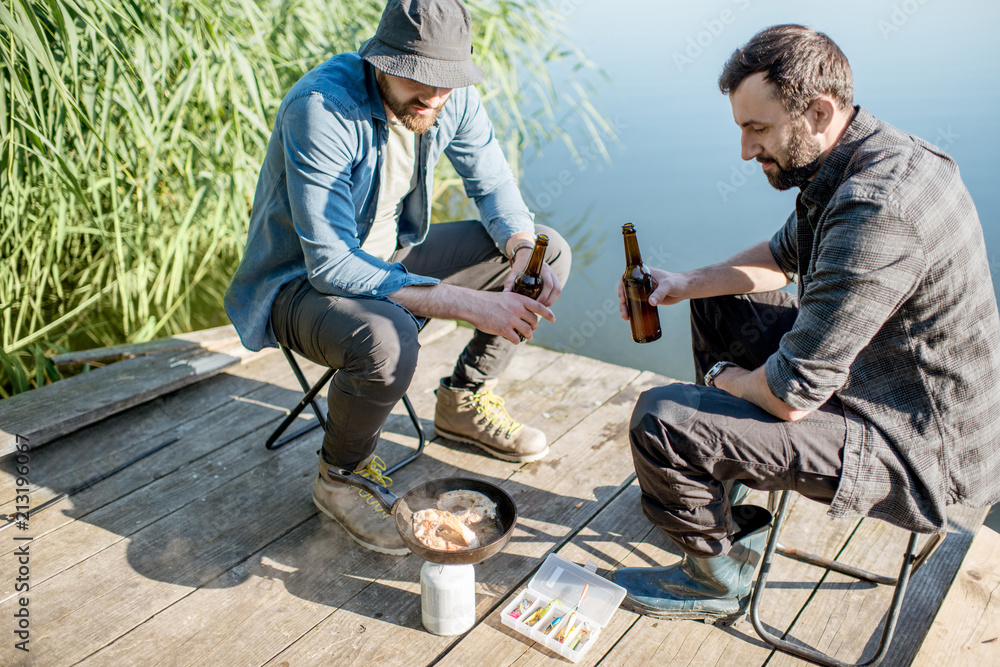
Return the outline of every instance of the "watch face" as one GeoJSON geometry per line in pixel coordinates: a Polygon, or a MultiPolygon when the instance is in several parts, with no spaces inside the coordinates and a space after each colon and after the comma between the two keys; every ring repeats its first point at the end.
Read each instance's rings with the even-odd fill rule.
{"type": "Polygon", "coordinates": [[[730,365],[729,362],[721,361],[715,364],[706,374],[704,380],[706,385],[710,386],[714,386],[714,380],[726,366],[730,365]]]}

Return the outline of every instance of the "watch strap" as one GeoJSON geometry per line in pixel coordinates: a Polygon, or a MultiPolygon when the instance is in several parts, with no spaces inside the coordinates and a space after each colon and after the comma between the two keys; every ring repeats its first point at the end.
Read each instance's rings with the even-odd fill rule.
{"type": "Polygon", "coordinates": [[[706,386],[715,387],[715,378],[727,367],[737,365],[733,363],[725,361],[719,361],[710,368],[703,378],[704,383],[706,386]]]}

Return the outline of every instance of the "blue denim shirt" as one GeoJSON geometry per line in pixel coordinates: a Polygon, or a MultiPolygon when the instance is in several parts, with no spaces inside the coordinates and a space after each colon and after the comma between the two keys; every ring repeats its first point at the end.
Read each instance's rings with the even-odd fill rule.
{"type": "MultiPolygon", "coordinates": [[[[354,52],[333,57],[304,76],[293,86],[280,105],[255,193],[245,253],[224,297],[225,309],[246,347],[254,351],[277,344],[270,324],[270,309],[281,286],[305,274],[314,288],[323,293],[345,297],[383,298],[405,286],[436,284],[438,279],[411,274],[399,263],[391,263],[373,257],[360,249],[372,226],[376,207],[379,175],[388,133],[386,113],[375,82],[374,71],[354,52]]],[[[486,230],[501,250],[515,232],[533,232],[533,218],[524,203],[476,89],[471,87],[454,90],[438,117],[437,124],[421,137],[418,156],[418,187],[405,199],[399,221],[399,242],[404,248],[424,241],[430,222],[433,180],[430,174],[444,152],[464,182],[466,194],[476,200],[486,230]]]]}

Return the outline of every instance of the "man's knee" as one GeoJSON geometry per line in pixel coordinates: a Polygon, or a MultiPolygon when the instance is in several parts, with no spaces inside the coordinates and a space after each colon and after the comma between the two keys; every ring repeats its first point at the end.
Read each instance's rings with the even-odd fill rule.
{"type": "Polygon", "coordinates": [[[344,370],[359,380],[397,388],[400,395],[405,392],[411,381],[416,367],[419,348],[418,329],[412,317],[401,308],[395,308],[374,318],[366,329],[352,337],[344,370]]]}
{"type": "Polygon", "coordinates": [[[695,385],[678,382],[647,390],[640,395],[632,414],[630,428],[635,429],[647,415],[653,417],[658,421],[668,424],[680,424],[688,421],[698,413],[701,400],[701,389],[695,385]]]}
{"type": "Polygon", "coordinates": [[[565,285],[570,273],[572,261],[572,251],[567,241],[556,230],[544,225],[535,225],[536,234],[545,234],[549,239],[546,255],[546,260],[558,277],[561,284],[565,285]]]}

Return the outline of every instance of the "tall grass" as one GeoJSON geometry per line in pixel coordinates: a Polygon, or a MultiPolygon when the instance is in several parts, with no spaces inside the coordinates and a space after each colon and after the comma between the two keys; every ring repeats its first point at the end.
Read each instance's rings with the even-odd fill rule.
{"type": "MultiPolygon", "coordinates": [[[[384,0],[190,0],[179,2],[144,0],[6,0],[0,7],[0,257],[0,398],[60,377],[46,356],[54,352],[149,339],[222,323],[221,298],[242,251],[258,171],[281,96],[302,74],[337,52],[354,50],[375,31],[384,0]]],[[[585,58],[566,43],[561,18],[549,0],[471,0],[476,58],[487,74],[481,90],[514,165],[522,148],[561,136],[571,144],[563,118],[567,109],[598,140],[601,118],[581,88],[571,98],[559,99],[546,69],[557,60],[587,66],[585,58]]],[[[441,170],[438,192],[448,201],[455,174],[441,170]]]]}

